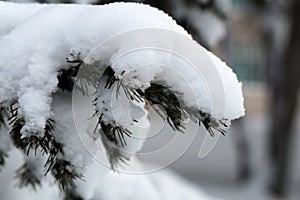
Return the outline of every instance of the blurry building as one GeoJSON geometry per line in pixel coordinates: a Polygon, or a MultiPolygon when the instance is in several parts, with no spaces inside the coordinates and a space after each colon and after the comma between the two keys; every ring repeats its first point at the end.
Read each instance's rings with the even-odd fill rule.
{"type": "Polygon", "coordinates": [[[265,78],[265,74],[267,61],[266,48],[266,42],[264,38],[265,27],[264,29],[263,13],[260,8],[256,5],[247,0],[233,0],[233,9],[229,16],[228,15],[229,31],[228,48],[229,52],[228,59],[230,65],[238,75],[239,79],[247,84],[254,84],[264,82],[265,78]]]}

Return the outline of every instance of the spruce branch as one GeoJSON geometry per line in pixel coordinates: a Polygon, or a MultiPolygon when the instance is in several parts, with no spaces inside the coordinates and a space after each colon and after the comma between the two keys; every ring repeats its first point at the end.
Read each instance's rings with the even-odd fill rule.
{"type": "MultiPolygon", "coordinates": [[[[28,156],[28,155],[33,148],[35,155],[36,155],[38,149],[40,149],[42,153],[47,154],[48,158],[44,166],[45,170],[45,176],[50,171],[58,183],[60,188],[64,191],[71,189],[75,186],[74,180],[82,176],[74,170],[72,165],[67,161],[63,159],[63,145],[55,140],[52,134],[54,127],[55,120],[51,119],[47,119],[45,127],[43,131],[43,136],[39,136],[38,134],[32,133],[31,136],[22,137],[21,131],[25,123],[24,117],[18,117],[18,107],[13,104],[10,110],[11,116],[9,119],[9,123],[12,127],[10,133],[12,139],[16,147],[20,149],[28,156]]],[[[20,186],[25,186],[30,185],[34,188],[41,183],[37,180],[33,176],[31,180],[32,171],[26,162],[17,172],[17,176],[20,180],[20,186]]]]}
{"type": "Polygon", "coordinates": [[[69,92],[73,91],[74,87],[76,88],[76,91],[78,91],[85,95],[89,88],[89,86],[95,86],[98,81],[99,77],[98,76],[101,69],[96,66],[89,66],[85,67],[83,71],[82,70],[79,77],[78,74],[80,69],[84,64],[83,60],[81,57],[81,52],[77,52],[79,53],[70,53],[70,57],[66,57],[66,61],[69,66],[65,69],[60,69],[57,76],[58,82],[58,88],[62,89],[64,91],[69,91],[69,92]]]}
{"type": "Polygon", "coordinates": [[[66,193],[64,199],[65,200],[84,200],[81,196],[76,193],[76,191],[73,191],[66,193]]]}
{"type": "Polygon", "coordinates": [[[59,186],[60,189],[66,193],[73,190],[77,186],[75,185],[75,181],[77,178],[81,179],[82,177],[82,175],[77,172],[71,164],[71,163],[63,159],[58,159],[58,157],[55,161],[54,165],[52,167],[51,172],[59,186]]]}
{"type": "Polygon", "coordinates": [[[18,116],[18,112],[17,109],[12,109],[11,112],[11,116],[9,119],[9,123],[12,127],[10,133],[12,139],[16,147],[22,150],[28,155],[31,149],[34,149],[36,155],[36,152],[39,147],[43,153],[48,153],[50,144],[52,139],[51,133],[54,126],[53,127],[54,120],[50,119],[46,120],[46,125],[44,129],[44,133],[43,136],[40,136],[36,133],[32,133],[30,136],[22,137],[21,131],[25,124],[26,123],[24,118],[18,116]]]}
{"type": "Polygon", "coordinates": [[[125,136],[129,137],[129,139],[132,135],[132,133],[127,129],[125,129],[119,126],[114,126],[110,124],[106,124],[106,123],[102,121],[102,117],[100,117],[96,126],[94,132],[99,131],[99,133],[104,136],[102,136],[102,142],[106,150],[106,151],[112,170],[115,170],[116,166],[121,166],[121,164],[125,164],[128,163],[129,158],[128,158],[122,154],[121,150],[118,148],[123,147],[126,145],[126,141],[125,136]],[[97,130],[100,125],[101,129],[97,130]]]}
{"type": "Polygon", "coordinates": [[[119,126],[113,126],[110,124],[107,125],[103,123],[101,123],[101,127],[105,136],[112,142],[113,142],[117,145],[118,145],[120,141],[120,143],[123,148],[126,144],[126,141],[124,137],[125,134],[127,137],[131,137],[132,135],[132,133],[130,131],[119,126]]]}
{"type": "Polygon", "coordinates": [[[48,157],[46,162],[44,166],[46,170],[45,171],[45,175],[52,169],[58,159],[59,156],[64,155],[63,149],[63,145],[60,143],[56,142],[56,141],[53,137],[51,144],[50,149],[48,153],[48,157]]]}
{"type": "Polygon", "coordinates": [[[129,158],[125,155],[124,154],[121,149],[117,145],[113,143],[104,135],[104,137],[101,137],[102,142],[105,148],[107,156],[108,156],[108,161],[109,159],[110,165],[112,170],[115,171],[116,167],[119,166],[123,166],[121,165],[126,164],[129,162],[129,158]]]}
{"type": "Polygon", "coordinates": [[[225,135],[226,131],[225,129],[228,128],[227,122],[228,123],[226,119],[219,120],[212,118],[210,114],[199,111],[199,116],[200,114],[199,121],[199,125],[203,124],[206,129],[213,138],[215,135],[214,129],[215,130],[219,132],[223,135],[225,135]]]}
{"type": "MultiPolygon", "coordinates": [[[[132,87],[124,84],[121,78],[115,76],[115,72],[109,65],[104,72],[102,79],[107,79],[103,82],[105,83],[104,88],[108,90],[113,89],[112,86],[116,85],[116,94],[117,98],[121,89],[129,100],[139,102],[144,102],[152,107],[170,126],[174,131],[183,132],[186,128],[185,120],[190,119],[199,123],[199,125],[203,124],[206,129],[211,136],[215,136],[215,132],[219,132],[223,135],[225,135],[228,121],[224,119],[219,120],[214,118],[208,113],[193,109],[186,106],[184,102],[181,102],[182,94],[172,90],[171,88],[163,84],[165,83],[152,82],[148,88],[143,91],[141,89],[132,87]]],[[[107,151],[108,156],[112,169],[117,165],[121,163],[125,163],[129,160],[121,151],[118,147],[124,147],[126,144],[125,136],[131,137],[132,133],[128,130],[114,123],[112,124],[108,124],[102,120],[103,113],[98,113],[97,108],[94,116],[99,116],[99,119],[95,129],[96,132],[99,126],[101,127],[100,134],[103,134],[102,141],[107,151]],[[109,144],[110,141],[113,144],[109,144]]],[[[98,97],[92,103],[97,106],[98,97]]],[[[125,75],[125,71],[121,73],[125,75]]]]}
{"type": "MultiPolygon", "coordinates": [[[[122,80],[115,76],[113,69],[109,66],[106,71],[107,73],[104,75],[108,76],[105,88],[110,88],[113,84],[117,83],[117,94],[121,87],[128,99],[140,102],[145,102],[152,106],[152,107],[170,126],[174,131],[184,132],[185,128],[185,122],[186,118],[197,119],[200,126],[202,123],[211,136],[215,135],[214,131],[220,132],[223,136],[226,132],[225,130],[228,126],[228,120],[224,119],[219,120],[214,118],[208,113],[202,112],[201,110],[195,111],[185,106],[184,102],[180,102],[180,97],[183,95],[170,89],[168,86],[164,86],[162,83],[158,83],[152,82],[149,88],[144,91],[137,89],[131,87],[123,84],[122,80]]],[[[125,72],[121,73],[124,74],[125,72]]]]}
{"type": "MultiPolygon", "coordinates": [[[[121,153],[120,147],[124,147],[126,144],[126,137],[131,138],[132,134],[128,129],[123,127],[119,125],[115,122],[111,123],[108,123],[103,120],[103,113],[101,113],[96,109],[94,116],[99,116],[98,121],[94,130],[94,133],[98,133],[102,135],[102,142],[105,147],[109,162],[112,170],[115,170],[115,167],[128,162],[129,159],[121,153]],[[97,128],[101,128],[100,130],[97,128]]],[[[118,83],[119,79],[113,75],[115,74],[111,67],[107,67],[103,73],[101,78],[99,81],[104,80],[104,89],[108,90],[112,90],[114,88],[110,88],[116,83],[118,83]]],[[[93,102],[94,106],[97,106],[98,97],[93,102]]]]}
{"type": "Polygon", "coordinates": [[[97,126],[99,126],[100,124],[103,133],[107,138],[108,140],[112,142],[116,145],[120,145],[119,144],[123,147],[126,145],[126,141],[124,136],[131,137],[132,135],[132,133],[127,129],[125,129],[119,126],[114,126],[110,124],[106,124],[106,123],[102,121],[102,117],[100,117],[97,126]]]}
{"type": "Polygon", "coordinates": [[[36,176],[34,170],[36,170],[30,163],[26,162],[25,162],[22,167],[19,168],[16,172],[16,177],[19,181],[19,187],[24,187],[31,186],[35,191],[38,185],[39,187],[41,184],[41,180],[37,177],[36,176]]]}
{"type": "Polygon", "coordinates": [[[70,53],[71,57],[70,58],[66,58],[66,62],[70,64],[69,68],[67,69],[62,69],[58,71],[57,80],[58,78],[58,88],[63,89],[61,90],[72,91],[73,89],[74,83],[77,75],[80,68],[83,63],[83,60],[79,58],[81,53],[79,52],[78,54],[70,53]]]}
{"type": "Polygon", "coordinates": [[[84,97],[88,91],[91,87],[97,87],[97,84],[99,80],[99,75],[101,74],[102,70],[102,68],[97,65],[88,65],[90,66],[85,66],[84,70],[80,71],[80,74],[76,77],[76,81],[74,86],[76,90],[74,91],[80,92],[84,97]]]}
{"type": "Polygon", "coordinates": [[[179,102],[179,100],[173,91],[172,91],[167,87],[157,83],[151,83],[151,86],[148,88],[143,92],[141,90],[137,90],[137,91],[145,100],[170,126],[174,131],[184,132],[185,128],[185,123],[183,122],[187,119],[187,115],[186,112],[179,102]],[[155,106],[155,105],[159,105],[160,106],[155,106]]]}
{"type": "Polygon", "coordinates": [[[69,161],[65,160],[64,157],[63,144],[60,143],[56,141],[54,137],[52,135],[51,140],[51,142],[49,148],[48,157],[46,162],[44,166],[45,170],[45,175],[47,175],[51,170],[51,174],[54,176],[55,180],[58,184],[60,189],[66,193],[70,193],[68,192],[71,191],[75,188],[75,179],[80,178],[82,178],[82,175],[76,171],[69,161]]]}
{"type": "Polygon", "coordinates": [[[5,158],[8,156],[7,153],[0,151],[0,172],[3,166],[4,168],[5,162],[5,158]]]}
{"type": "MultiPolygon", "coordinates": [[[[132,133],[127,129],[120,126],[116,125],[109,124],[103,121],[103,113],[100,113],[100,117],[99,116],[98,122],[96,126],[95,131],[97,131],[97,129],[100,125],[102,132],[107,138],[107,139],[113,143],[118,146],[120,144],[123,148],[126,144],[125,136],[130,137],[132,136],[132,133]]],[[[119,79],[114,76],[115,73],[111,67],[107,67],[103,74],[102,78],[106,78],[106,83],[104,87],[105,89],[109,90],[118,80],[119,79]]],[[[94,102],[95,107],[97,104],[97,97],[95,101],[94,102]]],[[[96,111],[95,115],[98,115],[99,113],[96,111]]]]}
{"type": "Polygon", "coordinates": [[[67,161],[63,159],[64,155],[63,148],[63,144],[59,143],[53,138],[48,155],[48,158],[44,166],[46,170],[45,171],[45,175],[49,173],[51,170],[51,173],[54,177],[56,182],[58,183],[59,187],[62,191],[67,192],[75,188],[75,182],[74,184],[75,179],[83,177],[82,176],[82,175],[78,173],[73,169],[74,167],[67,161]]]}
{"type": "MultiPolygon", "coordinates": [[[[8,112],[7,109],[4,104],[0,104],[0,134],[2,130],[3,132],[2,128],[7,126],[6,121],[8,116],[8,112]]],[[[0,151],[0,172],[3,166],[4,168],[5,162],[5,158],[8,157],[7,153],[2,151],[0,151]]]]}
{"type": "MultiPolygon", "coordinates": [[[[121,87],[129,100],[134,101],[141,102],[145,102],[152,106],[155,111],[170,125],[172,129],[178,131],[183,132],[185,128],[184,121],[187,117],[185,110],[181,106],[179,100],[173,91],[172,91],[167,87],[157,83],[151,83],[151,86],[143,92],[142,90],[133,88],[124,84],[119,78],[115,76],[115,73],[110,66],[105,70],[104,74],[107,78],[106,84],[103,88],[110,89],[117,82],[117,87],[116,94],[118,97],[121,87]],[[160,106],[153,106],[158,105],[160,106]]],[[[124,70],[121,75],[125,73],[124,70]]]]}
{"type": "Polygon", "coordinates": [[[0,129],[6,125],[6,121],[8,114],[7,109],[4,105],[0,104],[0,129]]]}
{"type": "Polygon", "coordinates": [[[125,136],[129,137],[129,139],[132,135],[132,133],[127,129],[125,129],[119,126],[114,126],[110,124],[106,124],[102,121],[100,117],[95,129],[95,131],[99,131],[99,133],[104,136],[102,136],[102,142],[106,150],[106,151],[112,170],[115,170],[116,166],[121,166],[121,164],[126,164],[128,161],[130,159],[123,155],[120,149],[120,147],[124,147],[126,145],[126,141],[125,136]],[[99,130],[97,129],[100,125],[101,129],[99,130]]]}
{"type": "Polygon", "coordinates": [[[105,84],[104,88],[109,89],[119,80],[115,75],[115,73],[111,67],[112,66],[108,66],[104,72],[103,75],[103,77],[107,77],[106,86],[105,84]]]}

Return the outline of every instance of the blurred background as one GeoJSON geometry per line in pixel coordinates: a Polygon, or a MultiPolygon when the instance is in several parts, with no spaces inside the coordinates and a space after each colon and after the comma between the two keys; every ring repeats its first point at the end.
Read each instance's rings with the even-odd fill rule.
{"type": "MultiPolygon", "coordinates": [[[[299,133],[300,127],[300,120],[298,104],[298,94],[300,75],[299,59],[300,55],[300,1],[296,0],[137,0],[133,2],[140,2],[151,5],[165,11],[192,34],[193,38],[223,59],[237,73],[239,78],[243,83],[243,88],[245,97],[246,117],[234,122],[230,130],[225,137],[221,137],[212,151],[203,160],[198,158],[199,149],[204,137],[203,131],[199,134],[189,150],[178,161],[173,164],[171,168],[200,187],[213,196],[231,200],[250,199],[262,200],[275,199],[289,199],[296,200],[300,199],[300,137],[299,133]]],[[[50,0],[38,0],[35,2],[46,3],[78,3],[101,4],[117,2],[113,0],[64,0],[60,1],[50,0]]],[[[30,0],[21,0],[18,2],[34,2],[30,0]]]]}

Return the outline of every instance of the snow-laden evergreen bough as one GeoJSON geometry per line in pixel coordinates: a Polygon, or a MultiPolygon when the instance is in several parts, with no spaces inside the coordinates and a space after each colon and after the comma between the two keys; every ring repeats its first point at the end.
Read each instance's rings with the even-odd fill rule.
{"type": "Polygon", "coordinates": [[[187,40],[192,40],[191,36],[171,18],[161,11],[142,4],[128,3],[116,3],[102,6],[18,4],[0,2],[0,124],[1,128],[0,143],[0,164],[5,166],[5,158],[12,145],[23,151],[27,158],[18,172],[21,185],[39,185],[45,173],[51,172],[61,189],[68,192],[74,188],[74,180],[83,177],[84,168],[93,161],[80,140],[92,147],[98,140],[102,141],[112,168],[130,159],[131,154],[123,153],[122,149],[136,152],[140,150],[143,142],[131,143],[131,136],[146,135],[149,125],[148,116],[149,106],[153,106],[160,115],[177,132],[185,130],[185,121],[191,119],[204,126],[211,135],[219,132],[223,134],[231,121],[244,115],[243,99],[241,85],[230,68],[213,54],[203,49],[215,67],[225,95],[223,112],[213,110],[209,91],[204,87],[203,80],[199,80],[182,64],[182,72],[191,82],[190,86],[194,92],[194,96],[161,65],[147,65],[141,67],[143,63],[151,63],[161,62],[176,66],[180,65],[180,61],[169,57],[163,53],[159,54],[150,50],[132,53],[116,59],[115,55],[124,47],[130,45],[127,40],[120,40],[113,46],[105,47],[105,55],[97,50],[98,46],[115,35],[141,29],[157,29],[171,31],[185,36],[187,40]],[[85,127],[86,135],[79,138],[74,123],[72,111],[72,93],[75,89],[83,93],[89,88],[89,83],[95,86],[94,113],[93,117],[98,122],[92,127],[85,127]],[[134,106],[133,110],[141,113],[138,119],[129,119],[123,109],[123,101],[129,101],[134,106]],[[82,68],[89,70],[88,77],[75,79],[82,68]],[[117,103],[112,106],[111,101],[114,97],[117,103]],[[143,123],[144,129],[138,128],[143,123]]]}

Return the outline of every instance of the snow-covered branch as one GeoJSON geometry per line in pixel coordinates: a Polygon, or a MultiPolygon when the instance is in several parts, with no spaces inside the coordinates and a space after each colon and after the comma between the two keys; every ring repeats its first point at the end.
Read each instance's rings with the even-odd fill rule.
{"type": "MultiPolygon", "coordinates": [[[[72,96],[69,92],[62,93],[61,89],[72,92],[75,80],[80,70],[94,67],[103,72],[109,72],[99,77],[89,74],[87,82],[93,77],[97,83],[92,86],[96,88],[95,115],[99,120],[94,132],[99,133],[112,165],[116,164],[114,158],[129,159],[132,154],[121,153],[120,149],[135,153],[141,149],[143,142],[130,143],[130,136],[146,136],[150,124],[147,118],[148,110],[147,106],[153,106],[159,104],[163,109],[156,110],[176,132],[184,129],[184,121],[190,118],[205,126],[210,134],[214,135],[215,131],[223,133],[231,121],[244,115],[243,99],[241,85],[230,68],[214,55],[194,42],[189,34],[170,17],[161,11],[146,5],[133,3],[117,3],[101,6],[79,5],[59,5],[17,4],[0,2],[0,105],[15,105],[8,120],[12,127],[11,133],[16,146],[28,153],[32,149],[41,149],[48,157],[46,166],[60,184],[62,189],[68,188],[66,182],[73,184],[74,179],[81,177],[81,173],[91,161],[91,157],[80,140],[86,140],[92,147],[99,138],[88,133],[82,138],[78,136],[72,113],[72,96]],[[114,36],[142,29],[152,29],[170,31],[170,33],[179,34],[202,51],[197,57],[203,56],[205,61],[202,73],[205,79],[200,79],[198,74],[190,70],[188,62],[160,51],[154,50],[146,50],[129,53],[121,57],[116,56],[134,43],[132,39],[121,37],[115,44],[104,47],[105,51],[100,53],[99,46],[114,36]],[[219,81],[220,89],[225,95],[215,110],[211,101],[211,92],[204,81],[215,77],[219,81]],[[134,112],[140,118],[132,120],[128,118],[123,106],[125,101],[132,103],[134,112]],[[172,69],[180,73],[190,84],[184,85],[179,81],[174,72],[165,66],[173,67],[172,69]],[[212,67],[215,71],[214,77],[210,74],[206,74],[207,70],[212,67]],[[113,107],[111,103],[113,99],[117,102],[113,107]],[[139,128],[140,123],[144,125],[144,129],[139,128]]],[[[149,35],[145,38],[154,41],[159,39],[149,35]]],[[[135,38],[137,42],[141,38],[135,38]]]]}

